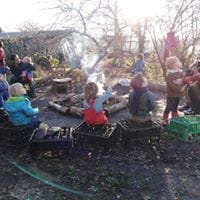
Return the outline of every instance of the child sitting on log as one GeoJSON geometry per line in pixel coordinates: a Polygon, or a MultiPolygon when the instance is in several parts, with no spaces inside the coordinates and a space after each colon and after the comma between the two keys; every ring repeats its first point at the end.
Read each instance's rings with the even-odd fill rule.
{"type": "Polygon", "coordinates": [[[153,95],[149,90],[148,88],[148,84],[147,80],[142,73],[139,73],[135,75],[131,81],[131,85],[132,89],[133,89],[129,95],[129,111],[131,115],[131,120],[135,122],[136,123],[145,123],[150,121],[151,119],[150,111],[155,111],[156,107],[156,104],[155,99],[153,95]]]}
{"type": "Polygon", "coordinates": [[[108,120],[103,110],[103,102],[107,101],[112,95],[112,89],[110,88],[107,89],[104,94],[100,95],[98,95],[98,87],[94,82],[90,82],[85,86],[84,93],[84,97],[83,106],[84,110],[83,112],[84,118],[84,122],[89,125],[102,125],[108,123],[108,120]]]}
{"type": "Polygon", "coordinates": [[[183,86],[191,82],[192,82],[196,81],[200,79],[200,74],[198,73],[192,76],[189,76],[185,77],[181,69],[182,68],[182,64],[179,59],[175,56],[171,56],[173,57],[168,57],[166,61],[167,73],[166,81],[167,89],[166,106],[163,114],[162,121],[162,125],[167,125],[168,123],[168,118],[170,111],[172,115],[172,117],[178,117],[178,111],[177,111],[179,103],[180,98],[183,94],[183,86]]]}
{"type": "Polygon", "coordinates": [[[32,108],[30,101],[24,96],[26,94],[26,90],[25,89],[21,83],[13,83],[9,88],[9,92],[10,98],[5,102],[4,106],[5,110],[8,114],[9,120],[14,126],[33,125],[35,127],[39,126],[40,122],[37,118],[37,115],[39,111],[38,108],[32,108]]]}

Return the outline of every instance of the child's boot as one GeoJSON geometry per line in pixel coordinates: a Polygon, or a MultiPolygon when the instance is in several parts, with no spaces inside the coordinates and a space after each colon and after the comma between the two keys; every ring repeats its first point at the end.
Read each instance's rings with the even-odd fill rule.
{"type": "Polygon", "coordinates": [[[169,114],[168,113],[164,113],[163,115],[161,124],[164,126],[167,126],[168,124],[168,116],[169,114]]]}
{"type": "Polygon", "coordinates": [[[172,117],[175,118],[173,117],[178,117],[179,116],[177,110],[176,112],[172,112],[172,117]]]}

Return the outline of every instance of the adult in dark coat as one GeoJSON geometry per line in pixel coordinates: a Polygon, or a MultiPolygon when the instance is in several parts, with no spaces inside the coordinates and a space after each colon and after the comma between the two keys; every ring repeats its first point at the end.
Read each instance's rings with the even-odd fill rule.
{"type": "Polygon", "coordinates": [[[20,82],[21,84],[22,80],[21,77],[20,77],[22,73],[24,66],[23,68],[23,64],[22,62],[17,54],[14,54],[10,56],[10,70],[13,76],[12,76],[10,80],[10,84],[17,83],[15,82],[20,82]]]}

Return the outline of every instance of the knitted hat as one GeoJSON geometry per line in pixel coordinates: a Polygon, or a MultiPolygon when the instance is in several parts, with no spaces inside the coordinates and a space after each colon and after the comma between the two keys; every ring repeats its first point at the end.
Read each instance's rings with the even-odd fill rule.
{"type": "Polygon", "coordinates": [[[148,81],[147,80],[142,73],[139,73],[135,75],[134,76],[131,81],[131,87],[134,89],[145,87],[148,85],[148,81]]]}

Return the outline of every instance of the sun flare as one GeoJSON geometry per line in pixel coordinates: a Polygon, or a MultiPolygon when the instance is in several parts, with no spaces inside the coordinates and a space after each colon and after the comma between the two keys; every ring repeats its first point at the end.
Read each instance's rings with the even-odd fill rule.
{"type": "Polygon", "coordinates": [[[151,17],[155,16],[155,15],[160,13],[161,9],[162,5],[163,7],[164,0],[118,0],[118,5],[122,10],[122,11],[127,18],[130,19],[135,19],[143,17],[151,17]]]}

